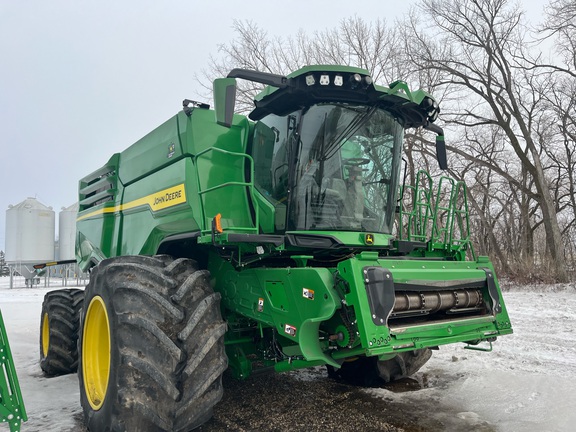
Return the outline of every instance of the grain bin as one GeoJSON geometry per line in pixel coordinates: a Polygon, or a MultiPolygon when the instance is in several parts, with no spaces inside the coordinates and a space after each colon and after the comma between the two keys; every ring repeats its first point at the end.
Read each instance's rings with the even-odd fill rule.
{"type": "Polygon", "coordinates": [[[6,250],[5,258],[7,263],[34,263],[54,260],[54,254],[55,214],[51,207],[47,207],[34,198],[29,198],[14,206],[10,205],[6,213],[6,250]]]}
{"type": "Polygon", "coordinates": [[[65,208],[63,207],[59,214],[59,255],[58,260],[71,260],[75,259],[75,248],[76,226],[76,219],[79,206],[77,203],[65,208]]]}

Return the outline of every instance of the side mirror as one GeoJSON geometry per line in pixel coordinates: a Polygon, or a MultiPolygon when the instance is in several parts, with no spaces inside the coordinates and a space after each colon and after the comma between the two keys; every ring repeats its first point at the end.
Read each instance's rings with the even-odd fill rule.
{"type": "Polygon", "coordinates": [[[429,122],[424,128],[437,134],[436,141],[436,153],[437,159],[440,169],[444,170],[448,169],[446,148],[443,129],[436,125],[429,122]]]}
{"type": "Polygon", "coordinates": [[[445,143],[443,135],[438,135],[436,138],[436,154],[438,163],[441,170],[446,170],[448,167],[447,160],[447,156],[445,143]]]}
{"type": "Polygon", "coordinates": [[[217,123],[228,128],[232,125],[235,107],[236,87],[236,80],[233,78],[219,78],[214,80],[213,84],[214,106],[217,123]]]}

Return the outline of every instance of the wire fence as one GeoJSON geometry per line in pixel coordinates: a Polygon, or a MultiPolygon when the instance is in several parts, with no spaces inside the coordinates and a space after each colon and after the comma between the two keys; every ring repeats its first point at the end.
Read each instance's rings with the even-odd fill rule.
{"type": "Polygon", "coordinates": [[[43,288],[82,287],[86,286],[89,281],[89,275],[86,273],[77,273],[64,271],[62,274],[55,274],[52,272],[47,272],[39,276],[26,277],[16,274],[0,276],[0,288],[6,288],[10,289],[21,288],[43,288]]]}

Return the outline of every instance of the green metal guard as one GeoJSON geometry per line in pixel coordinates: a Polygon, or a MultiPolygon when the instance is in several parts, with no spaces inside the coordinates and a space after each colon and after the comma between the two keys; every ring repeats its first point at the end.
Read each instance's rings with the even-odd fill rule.
{"type": "MultiPolygon", "coordinates": [[[[432,189],[433,181],[428,172],[421,170],[417,172],[415,186],[403,186],[400,194],[402,203],[400,206],[400,221],[404,221],[404,217],[406,217],[406,240],[411,241],[428,241],[432,228],[433,218],[431,197],[432,199],[432,189]],[[406,195],[408,191],[412,202],[410,203],[411,211],[405,211],[406,195]]],[[[399,238],[404,241],[403,230],[404,226],[400,223],[399,238]]]]}
{"type": "Polygon", "coordinates": [[[451,252],[456,252],[465,255],[468,250],[472,256],[472,260],[476,260],[476,255],[473,249],[470,237],[469,215],[466,186],[463,181],[455,181],[454,179],[446,177],[441,177],[439,181],[434,212],[434,226],[432,242],[445,248],[451,252]],[[448,203],[443,206],[442,203],[448,203]]]}
{"type": "Polygon", "coordinates": [[[22,422],[27,421],[27,417],[17,376],[2,316],[0,310],[0,362],[2,366],[2,373],[0,373],[0,418],[3,423],[8,421],[11,432],[18,432],[22,422]]]}
{"type": "Polygon", "coordinates": [[[409,225],[409,236],[411,240],[420,241],[427,241],[433,220],[433,216],[431,208],[432,204],[431,200],[433,181],[428,172],[421,170],[417,173],[416,180],[414,212],[411,222],[409,225]]]}
{"type": "MultiPolygon", "coordinates": [[[[248,188],[252,201],[253,205],[257,206],[257,202],[254,196],[254,185],[252,180],[254,171],[254,162],[252,157],[245,153],[232,152],[215,147],[210,147],[196,154],[194,158],[195,162],[202,156],[209,152],[215,152],[235,157],[244,158],[248,160],[250,165],[251,180],[248,182],[239,182],[235,181],[222,183],[203,190],[198,190],[198,195],[203,198],[200,201],[203,220],[206,220],[206,216],[204,208],[204,201],[207,194],[222,188],[239,186],[248,188]]],[[[258,234],[259,224],[259,213],[256,207],[255,216],[255,222],[253,227],[245,227],[235,226],[234,231],[243,231],[258,234]]],[[[199,168],[197,173],[198,179],[198,185],[200,185],[200,177],[201,175],[199,168]]],[[[210,232],[210,229],[206,228],[202,230],[202,234],[206,234],[210,232]]]]}
{"type": "Polygon", "coordinates": [[[470,251],[473,261],[477,259],[470,236],[469,210],[468,208],[466,184],[462,181],[458,181],[455,185],[455,190],[453,196],[454,201],[452,206],[453,210],[452,226],[450,232],[451,247],[463,252],[470,251]],[[459,231],[456,234],[455,230],[459,231]]]}
{"type": "Polygon", "coordinates": [[[451,244],[451,240],[452,230],[451,230],[454,213],[454,189],[455,181],[451,178],[443,176],[439,178],[434,210],[434,228],[432,236],[432,242],[447,245],[451,244]],[[445,186],[447,182],[449,186],[445,186]]]}
{"type": "Polygon", "coordinates": [[[432,191],[434,183],[428,172],[422,170],[417,173],[416,186],[404,186],[401,193],[402,201],[400,212],[399,239],[404,240],[404,229],[407,241],[415,241],[430,242],[432,249],[441,249],[465,255],[469,251],[474,261],[476,260],[476,255],[473,249],[470,237],[469,215],[466,186],[464,182],[443,176],[439,179],[435,197],[432,191]],[[406,201],[411,199],[410,210],[406,210],[406,201]],[[406,217],[406,224],[402,223],[406,217]]]}

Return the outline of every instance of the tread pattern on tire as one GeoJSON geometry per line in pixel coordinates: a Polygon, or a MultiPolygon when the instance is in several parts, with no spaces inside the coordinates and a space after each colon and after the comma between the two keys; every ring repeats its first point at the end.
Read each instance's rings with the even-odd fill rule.
{"type": "Polygon", "coordinates": [[[110,381],[103,406],[97,412],[90,408],[83,387],[83,378],[79,370],[81,401],[89,430],[133,431],[189,431],[199,426],[211,417],[212,408],[222,397],[222,373],[227,367],[223,338],[227,324],[222,320],[219,303],[220,295],[212,292],[208,271],[197,269],[197,263],[189,259],[172,259],[166,256],[148,257],[133,256],[104,260],[93,270],[86,298],[87,306],[94,295],[103,297],[109,316],[112,344],[110,381]]]}
{"type": "Polygon", "coordinates": [[[388,383],[414,374],[428,361],[432,354],[430,348],[399,353],[391,359],[383,361],[379,361],[377,357],[359,357],[357,360],[343,363],[341,369],[336,369],[331,366],[327,366],[329,377],[342,380],[354,385],[369,387],[378,386],[384,383],[388,383]]]}
{"type": "Polygon", "coordinates": [[[46,376],[56,376],[76,372],[78,365],[78,356],[77,343],[80,324],[79,314],[83,304],[84,296],[84,291],[80,289],[70,288],[51,291],[46,294],[43,301],[40,325],[40,366],[46,376]],[[44,356],[43,343],[43,321],[46,313],[48,317],[49,335],[48,350],[44,356]]]}
{"type": "Polygon", "coordinates": [[[430,358],[432,354],[431,349],[421,349],[412,351],[402,352],[390,360],[380,361],[377,363],[378,375],[384,382],[389,382],[397,380],[401,378],[410,376],[417,372],[430,358]]]}

